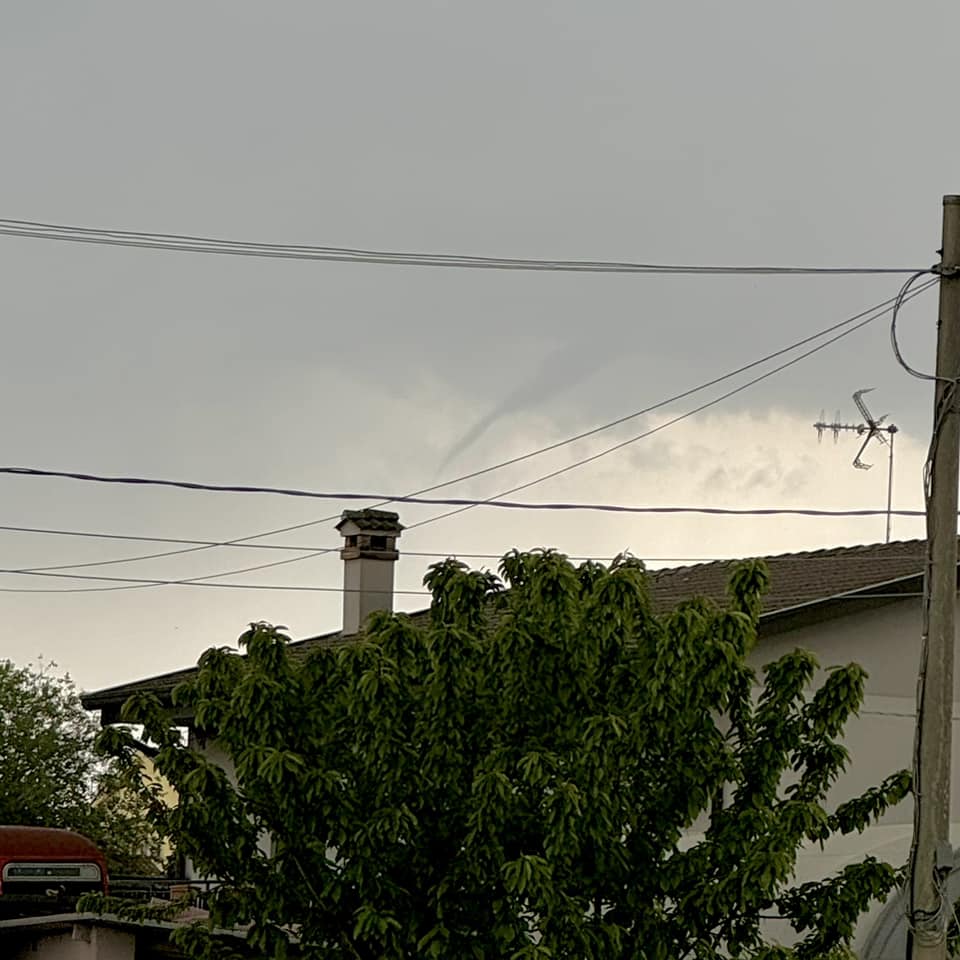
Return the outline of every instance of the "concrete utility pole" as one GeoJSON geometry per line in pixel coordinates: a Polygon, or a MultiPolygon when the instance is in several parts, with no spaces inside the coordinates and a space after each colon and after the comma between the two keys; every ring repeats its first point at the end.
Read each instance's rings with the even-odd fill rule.
{"type": "Polygon", "coordinates": [[[911,960],[946,960],[946,930],[950,909],[943,886],[953,862],[949,836],[951,807],[950,797],[957,549],[958,473],[960,469],[960,419],[957,400],[960,368],[960,195],[943,197],[943,230],[935,390],[934,429],[927,508],[927,604],[918,688],[918,706],[914,788],[916,804],[910,882],[911,960]]]}

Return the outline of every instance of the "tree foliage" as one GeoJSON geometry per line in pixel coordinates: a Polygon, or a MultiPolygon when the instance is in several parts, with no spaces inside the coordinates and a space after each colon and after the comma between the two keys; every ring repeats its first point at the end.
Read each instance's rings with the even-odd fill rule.
{"type": "MultiPolygon", "coordinates": [[[[211,926],[251,923],[250,940],[268,956],[282,957],[293,934],[306,956],[328,958],[648,958],[654,960],[841,956],[861,912],[897,882],[893,867],[870,858],[819,884],[791,885],[798,850],[804,845],[862,829],[910,790],[905,771],[830,812],[824,796],[848,762],[841,732],[863,698],[864,670],[853,664],[834,670],[810,693],[817,663],[803,650],[787,654],[757,677],[749,665],[767,573],[760,563],[744,563],[732,574],[725,606],[694,600],[665,615],[653,615],[642,564],[628,557],[576,567],[560,554],[544,551],[503,557],[500,579],[449,560],[432,568],[425,579],[433,597],[428,623],[388,613],[372,617],[363,641],[299,655],[279,630],[258,622],[241,637],[242,653],[222,647],[203,654],[197,674],[174,693],[179,709],[193,709],[196,726],[231,759],[230,773],[182,743],[155,697],[143,694],[127,703],[125,719],[144,725],[159,749],[155,764],[179,791],[179,807],[154,812],[200,871],[225,881],[211,899],[211,926]],[[763,940],[762,916],[789,918],[800,938],[790,950],[763,940]]],[[[103,734],[115,754],[130,749],[122,729],[103,734]]],[[[201,956],[207,940],[191,929],[190,949],[201,956]]]]}
{"type": "Polygon", "coordinates": [[[92,717],[83,708],[72,680],[53,673],[54,664],[39,664],[35,667],[19,667],[8,661],[0,661],[0,823],[75,829],[96,842],[106,854],[110,869],[125,872],[155,872],[160,837],[147,819],[137,782],[117,762],[108,762],[94,749],[98,728],[92,717]]]}

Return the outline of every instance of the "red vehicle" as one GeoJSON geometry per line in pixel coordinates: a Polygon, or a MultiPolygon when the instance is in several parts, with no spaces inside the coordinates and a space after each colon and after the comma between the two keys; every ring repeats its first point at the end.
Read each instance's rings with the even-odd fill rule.
{"type": "Polygon", "coordinates": [[[72,910],[78,896],[88,892],[108,892],[108,875],[105,857],[89,839],[69,830],[22,826],[0,826],[0,910],[7,914],[11,912],[23,913],[44,912],[50,908],[72,910]]]}

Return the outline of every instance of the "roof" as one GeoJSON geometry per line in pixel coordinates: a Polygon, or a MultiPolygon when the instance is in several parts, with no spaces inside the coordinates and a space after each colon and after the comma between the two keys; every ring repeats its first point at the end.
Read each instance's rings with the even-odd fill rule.
{"type": "MultiPolygon", "coordinates": [[[[770,589],[763,599],[763,615],[767,617],[805,604],[824,602],[841,594],[860,591],[922,575],[926,553],[926,541],[910,540],[777,555],[764,558],[770,574],[770,589]]],[[[738,561],[727,560],[659,570],[650,572],[651,591],[655,608],[660,613],[693,596],[703,596],[723,601],[730,573],[738,561]]]]}
{"type": "MultiPolygon", "coordinates": [[[[806,618],[821,619],[896,600],[896,595],[919,590],[926,552],[925,540],[912,540],[764,556],[770,575],[770,589],[762,601],[761,631],[776,632],[801,610],[806,618]],[[860,598],[852,603],[851,595],[860,598]]],[[[661,613],[692,597],[706,597],[723,603],[730,574],[738,560],[724,560],[650,571],[649,582],[654,610],[661,613]]],[[[103,724],[117,721],[121,705],[134,693],[150,691],[167,700],[175,686],[195,673],[196,668],[189,668],[85,694],[81,698],[86,709],[100,709],[103,724]]],[[[352,638],[337,631],[291,643],[290,650],[297,656],[306,656],[312,649],[347,642],[352,638]]],[[[426,610],[410,614],[416,620],[426,618],[426,610]]]]}
{"type": "MultiPolygon", "coordinates": [[[[106,724],[118,721],[120,708],[129,697],[136,693],[151,692],[159,696],[161,700],[168,701],[172,692],[180,683],[197,673],[197,667],[190,667],[81,695],[81,702],[87,710],[101,709],[102,713],[102,722],[106,724]]],[[[292,642],[288,648],[294,656],[305,657],[312,650],[322,646],[335,646],[342,643],[348,643],[354,638],[339,631],[292,642]]],[[[419,611],[411,616],[426,619],[427,611],[419,611]]]]}
{"type": "Polygon", "coordinates": [[[68,830],[30,826],[0,826],[0,859],[55,859],[63,861],[103,861],[103,855],[92,841],[77,833],[68,830]]]}

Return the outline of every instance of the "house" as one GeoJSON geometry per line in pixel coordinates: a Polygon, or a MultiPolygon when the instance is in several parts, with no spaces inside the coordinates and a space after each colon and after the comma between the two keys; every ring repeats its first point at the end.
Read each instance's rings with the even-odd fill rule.
{"type": "MultiPolygon", "coordinates": [[[[863,708],[847,727],[846,742],[853,759],[847,774],[831,789],[831,806],[879,782],[888,774],[912,764],[925,543],[920,540],[828,549],[766,557],[772,588],[764,599],[758,643],[751,656],[757,668],[800,646],[814,653],[823,669],[838,663],[859,662],[869,674],[863,708]]],[[[337,526],[344,538],[344,628],[294,643],[291,649],[301,656],[320,646],[349,642],[373,609],[392,609],[393,572],[398,555],[397,543],[402,531],[396,514],[383,511],[347,511],[337,526]]],[[[801,854],[798,880],[817,879],[870,852],[895,863],[906,862],[912,830],[912,807],[904,802],[869,831],[801,854]]],[[[732,560],[652,571],[649,583],[655,608],[663,611],[694,595],[723,599],[732,560]]],[[[904,957],[906,933],[902,903],[895,898],[862,919],[856,941],[861,956],[875,960],[904,957]]],[[[102,724],[117,722],[122,703],[133,693],[149,689],[168,702],[173,688],[194,671],[187,669],[90,693],[81,698],[88,709],[100,711],[102,724]]],[[[955,747],[952,819],[960,842],[960,761],[955,747]]],[[[230,770],[228,761],[212,742],[202,748],[230,770]]],[[[960,869],[950,879],[952,898],[960,894],[960,869]]],[[[189,727],[190,715],[174,715],[177,721],[189,727]]]]}

